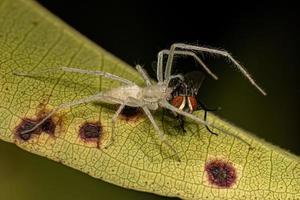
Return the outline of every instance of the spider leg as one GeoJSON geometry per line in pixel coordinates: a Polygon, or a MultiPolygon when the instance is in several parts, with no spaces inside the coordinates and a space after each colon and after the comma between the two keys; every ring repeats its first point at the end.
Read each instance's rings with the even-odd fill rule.
{"type": "MultiPolygon", "coordinates": [[[[136,67],[137,71],[141,74],[147,86],[151,86],[152,84],[150,80],[150,78],[146,72],[140,65],[136,65],[136,67]]],[[[167,81],[167,86],[171,80],[177,78],[182,79],[180,80],[184,80],[184,77],[180,74],[176,74],[178,75],[174,75],[170,76],[170,77],[167,81]]]]}
{"type": "Polygon", "coordinates": [[[159,82],[163,82],[163,58],[164,54],[163,56],[164,52],[162,51],[160,51],[157,56],[157,81],[159,82]]]}
{"type": "Polygon", "coordinates": [[[168,102],[164,100],[162,101],[161,102],[160,100],[159,105],[162,107],[170,110],[178,114],[182,115],[191,119],[197,122],[197,123],[213,127],[214,128],[218,129],[222,131],[220,128],[214,126],[210,123],[203,120],[197,117],[196,116],[189,113],[181,110],[172,105],[168,102]]]}
{"type": "Polygon", "coordinates": [[[199,124],[201,124],[215,128],[221,131],[226,134],[231,136],[243,142],[249,146],[250,148],[251,146],[248,142],[241,138],[221,128],[219,128],[210,123],[206,121],[202,120],[199,118],[189,113],[183,111],[173,106],[166,101],[164,100],[165,101],[160,101],[159,104],[162,107],[168,109],[186,117],[187,117],[193,120],[199,124]]]}
{"type": "MultiPolygon", "coordinates": [[[[203,103],[198,101],[197,103],[201,105],[197,108],[200,109],[202,108],[204,111],[204,118],[203,118],[206,123],[207,121],[207,115],[208,111],[218,111],[220,108],[211,109],[206,107],[203,103]]],[[[181,128],[183,132],[186,132],[184,125],[185,121],[184,122],[184,117],[181,115],[180,115],[173,113],[176,115],[176,119],[177,119],[179,123],[179,127],[181,128]]],[[[212,131],[211,130],[207,125],[205,125],[206,129],[211,133],[212,133],[212,134],[217,136],[218,134],[212,131]]]]}
{"type": "Polygon", "coordinates": [[[143,110],[149,119],[158,135],[161,141],[162,142],[166,144],[173,152],[176,157],[177,160],[180,161],[180,159],[177,152],[167,140],[164,134],[159,128],[152,115],[149,109],[145,106],[141,106],[143,110]]]}
{"type": "MultiPolygon", "coordinates": [[[[171,80],[178,78],[182,81],[184,81],[184,76],[180,74],[176,74],[178,75],[171,75],[168,80],[167,78],[164,82],[166,85],[170,85],[168,84],[172,81],[171,80]]],[[[177,86],[178,85],[174,86],[177,87],[177,86]]],[[[178,84],[180,84],[179,82],[178,84]]]]}
{"type": "MultiPolygon", "coordinates": [[[[179,55],[190,56],[194,58],[204,69],[210,76],[216,80],[218,80],[217,74],[216,76],[206,65],[195,53],[188,51],[176,50],[178,51],[174,51],[174,55],[178,54],[179,55]]],[[[161,50],[158,54],[158,59],[157,74],[157,78],[160,74],[160,77],[158,78],[162,79],[163,74],[162,70],[163,64],[163,58],[164,54],[168,55],[170,54],[170,50],[161,50]]],[[[167,67],[165,72],[170,71],[167,73],[165,73],[165,80],[168,80],[170,77],[171,72],[171,68],[169,69],[168,70],[167,67]]],[[[172,58],[173,60],[173,57],[172,58]]]]}
{"type": "Polygon", "coordinates": [[[147,73],[140,65],[136,65],[136,68],[137,70],[141,75],[145,82],[147,86],[151,86],[152,85],[149,77],[147,73]]]}
{"type": "MultiPolygon", "coordinates": [[[[158,53],[157,58],[157,78],[158,82],[162,82],[164,81],[163,76],[163,58],[164,54],[168,54],[165,52],[169,50],[162,50],[158,53]]],[[[183,75],[182,77],[179,78],[183,80],[183,75]]],[[[172,79],[171,75],[169,78],[170,79],[172,79]]],[[[167,80],[168,82],[168,79],[164,79],[167,80]]]]}
{"type": "Polygon", "coordinates": [[[229,59],[235,66],[236,68],[240,70],[243,75],[248,79],[251,84],[255,87],[264,95],[266,95],[266,92],[256,83],[247,70],[238,63],[238,61],[233,58],[227,51],[215,49],[213,48],[209,48],[198,46],[191,45],[180,43],[176,43],[172,45],[171,46],[170,51],[167,62],[166,67],[165,73],[165,77],[169,77],[171,73],[171,69],[174,55],[175,53],[175,49],[178,48],[183,49],[187,51],[195,51],[206,52],[212,54],[220,55],[225,57],[229,59]]]}
{"type": "Polygon", "coordinates": [[[56,107],[45,117],[34,126],[31,129],[23,131],[21,134],[25,134],[33,131],[39,127],[41,125],[48,119],[57,112],[62,109],[68,108],[77,105],[87,103],[95,101],[101,101],[101,100],[106,102],[119,103],[122,101],[118,99],[110,96],[108,96],[102,93],[98,93],[98,94],[90,96],[77,100],[66,103],[63,103],[56,107]]]}
{"type": "Polygon", "coordinates": [[[127,99],[126,101],[125,101],[120,105],[118,109],[115,113],[112,118],[112,129],[111,142],[109,143],[113,142],[114,138],[115,123],[117,118],[122,111],[126,105],[128,101],[127,99]]]}
{"type": "Polygon", "coordinates": [[[126,84],[131,85],[135,84],[135,83],[131,81],[121,77],[107,72],[96,70],[88,70],[75,68],[67,67],[62,67],[61,69],[64,71],[69,72],[73,72],[77,73],[93,75],[98,76],[102,76],[106,78],[118,81],[126,84]]]}
{"type": "Polygon", "coordinates": [[[13,72],[13,74],[20,76],[28,76],[39,75],[46,72],[58,72],[58,70],[62,70],[62,71],[74,73],[87,74],[97,76],[102,76],[106,78],[118,81],[124,83],[128,85],[132,85],[135,84],[135,83],[131,81],[113,74],[107,72],[95,70],[89,70],[77,68],[67,67],[61,67],[57,68],[52,68],[36,72],[32,72],[28,73],[24,72],[13,72]]]}

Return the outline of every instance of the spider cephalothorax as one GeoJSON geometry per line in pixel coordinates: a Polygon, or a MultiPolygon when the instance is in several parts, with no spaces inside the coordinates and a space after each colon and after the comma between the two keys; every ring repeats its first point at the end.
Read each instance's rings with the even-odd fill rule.
{"type": "MultiPolygon", "coordinates": [[[[98,76],[100,76],[123,83],[121,87],[114,88],[108,91],[102,91],[96,94],[80,99],[74,101],[61,104],[56,107],[42,120],[30,129],[22,132],[21,134],[25,134],[34,131],[55,113],[62,109],[81,104],[97,101],[120,105],[116,112],[112,118],[113,125],[111,130],[114,130],[114,124],[118,116],[125,106],[140,107],[149,119],[158,135],[161,141],[168,145],[172,150],[179,160],[176,150],[169,143],[164,134],[158,126],[150,110],[155,110],[160,107],[171,111],[191,119],[199,124],[215,128],[224,132],[222,133],[230,134],[218,127],[201,119],[191,113],[194,109],[195,104],[191,103],[191,111],[188,112],[173,105],[168,102],[172,96],[171,95],[174,88],[169,87],[169,82],[173,79],[177,78],[182,79],[182,75],[173,75],[171,74],[174,55],[192,56],[203,68],[206,73],[217,80],[218,78],[203,62],[194,52],[200,52],[223,56],[229,59],[251,83],[254,86],[264,95],[266,94],[255,82],[250,75],[228,52],[216,49],[179,43],[176,43],[171,46],[170,50],[163,50],[158,53],[157,70],[157,82],[152,82],[146,73],[140,65],[135,66],[137,70],[145,82],[145,86],[141,87],[130,80],[102,71],[95,71],[70,67],[62,67],[54,69],[55,73],[60,70],[65,72],[87,74],[98,76]],[[167,61],[165,65],[163,61],[166,54],[167,56],[167,61]]],[[[30,76],[34,73],[19,73],[15,72],[16,75],[30,76]]],[[[242,141],[248,144],[247,142],[236,136],[232,135],[242,141]]]]}

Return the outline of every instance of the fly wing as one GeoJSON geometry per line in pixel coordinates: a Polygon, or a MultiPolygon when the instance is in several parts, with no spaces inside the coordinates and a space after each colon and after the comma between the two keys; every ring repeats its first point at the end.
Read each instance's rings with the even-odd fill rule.
{"type": "Polygon", "coordinates": [[[205,74],[203,72],[199,71],[193,71],[184,75],[184,78],[185,82],[187,85],[188,90],[192,90],[195,96],[197,93],[201,86],[205,78],[205,74]]]}

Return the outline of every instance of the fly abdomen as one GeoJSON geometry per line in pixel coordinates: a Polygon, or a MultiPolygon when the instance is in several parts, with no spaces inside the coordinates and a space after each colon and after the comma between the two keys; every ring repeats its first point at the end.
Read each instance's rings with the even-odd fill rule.
{"type": "Polygon", "coordinates": [[[183,107],[184,109],[186,103],[186,99],[185,96],[177,96],[173,98],[170,103],[174,106],[178,108],[179,109],[183,110],[183,107]]]}
{"type": "Polygon", "coordinates": [[[195,97],[193,96],[185,96],[179,95],[181,96],[175,96],[170,102],[171,104],[181,110],[183,110],[187,112],[191,113],[197,109],[197,101],[195,97]]]}

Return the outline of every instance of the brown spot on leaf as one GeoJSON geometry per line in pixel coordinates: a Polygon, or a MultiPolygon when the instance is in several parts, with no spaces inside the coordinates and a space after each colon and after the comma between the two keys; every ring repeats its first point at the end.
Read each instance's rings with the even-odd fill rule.
{"type": "Polygon", "coordinates": [[[45,133],[50,135],[54,135],[56,128],[57,125],[60,126],[62,125],[61,118],[60,116],[58,119],[54,120],[55,116],[54,115],[47,119],[47,120],[34,130],[31,131],[27,133],[23,133],[28,130],[29,130],[34,127],[37,123],[43,120],[49,113],[49,112],[44,109],[38,112],[37,115],[31,118],[27,118],[23,119],[22,120],[19,125],[15,128],[15,134],[19,140],[20,139],[26,141],[32,138],[32,135],[40,135],[41,133],[45,133]]]}
{"type": "Polygon", "coordinates": [[[41,131],[52,135],[53,134],[54,134],[56,126],[56,125],[53,120],[54,119],[50,118],[46,120],[41,126],[41,131]]]}
{"type": "Polygon", "coordinates": [[[102,127],[100,123],[99,122],[93,123],[89,122],[85,122],[80,128],[79,132],[81,139],[85,140],[87,142],[95,142],[97,143],[97,147],[99,147],[102,131],[102,127]]]}
{"type": "Polygon", "coordinates": [[[143,113],[141,109],[142,108],[137,107],[133,107],[125,106],[123,110],[121,111],[120,116],[123,119],[127,121],[136,121],[143,113]]]}
{"type": "Polygon", "coordinates": [[[205,170],[207,173],[208,180],[210,184],[215,185],[221,188],[228,188],[232,186],[236,181],[237,176],[235,168],[229,163],[225,161],[221,160],[213,160],[209,162],[208,162],[205,167],[205,170]]]}
{"type": "Polygon", "coordinates": [[[43,119],[44,118],[40,118],[36,120],[30,119],[27,118],[22,120],[21,122],[17,127],[15,131],[15,133],[18,137],[19,138],[25,141],[29,140],[33,134],[38,135],[42,133],[43,132],[52,135],[54,135],[55,130],[56,126],[52,118],[51,117],[48,119],[38,127],[30,132],[24,133],[25,131],[29,130],[34,127],[37,123],[43,119]]]}
{"type": "Polygon", "coordinates": [[[16,133],[17,137],[25,141],[29,140],[30,139],[32,134],[37,134],[38,130],[34,130],[30,132],[26,133],[22,133],[24,132],[31,129],[32,128],[33,128],[36,123],[36,122],[30,119],[23,119],[21,123],[17,126],[15,133],[16,133]]]}

